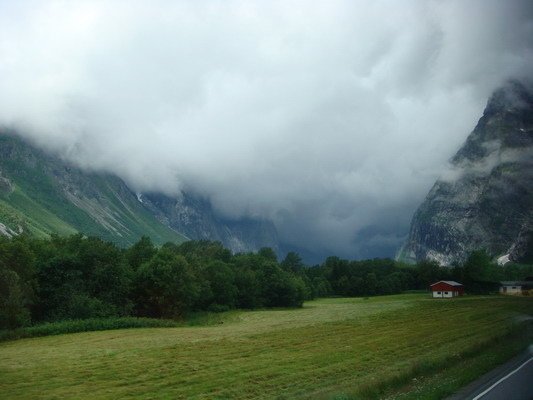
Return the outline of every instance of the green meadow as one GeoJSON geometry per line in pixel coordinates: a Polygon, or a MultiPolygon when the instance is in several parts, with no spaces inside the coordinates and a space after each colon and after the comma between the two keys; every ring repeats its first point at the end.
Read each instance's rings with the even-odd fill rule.
{"type": "Polygon", "coordinates": [[[204,325],[172,327],[125,329],[70,334],[17,340],[0,343],[0,397],[11,399],[56,399],[61,398],[98,399],[292,399],[441,398],[524,348],[531,340],[531,327],[526,320],[533,312],[533,299],[492,296],[468,296],[458,299],[431,299],[424,293],[367,298],[349,298],[323,299],[307,302],[300,309],[233,311],[223,314],[204,325]]]}

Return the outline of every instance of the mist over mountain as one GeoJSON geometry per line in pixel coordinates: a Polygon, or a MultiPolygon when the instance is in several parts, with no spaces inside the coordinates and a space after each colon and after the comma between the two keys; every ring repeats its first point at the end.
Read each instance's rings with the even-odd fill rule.
{"type": "Polygon", "coordinates": [[[175,197],[169,197],[160,193],[144,194],[132,191],[122,179],[109,173],[87,172],[51,154],[41,150],[20,139],[12,133],[0,130],[0,235],[13,236],[24,233],[43,238],[55,234],[66,235],[78,232],[91,236],[96,236],[128,247],[144,236],[149,236],[156,245],[168,242],[180,243],[189,239],[218,241],[235,253],[256,251],[263,247],[270,247],[278,252],[279,246],[276,229],[271,222],[251,218],[221,219],[214,213],[209,201],[183,193],[175,197]]]}
{"type": "Polygon", "coordinates": [[[161,196],[153,201],[154,209],[166,208],[184,192],[192,199],[205,199],[212,208],[209,212],[220,221],[244,220],[271,221],[285,247],[306,249],[314,254],[364,258],[393,255],[408,234],[410,217],[474,125],[491,93],[510,78],[530,78],[533,61],[533,12],[530,1],[410,1],[399,3],[383,1],[330,1],[312,5],[303,1],[229,1],[221,2],[156,1],[122,2],[0,2],[0,125],[17,131],[32,143],[87,171],[118,176],[133,193],[157,193],[161,196]]]}
{"type": "Polygon", "coordinates": [[[503,263],[510,261],[518,262],[530,258],[533,247],[533,85],[512,80],[492,95],[478,124],[451,161],[450,169],[437,181],[413,217],[410,233],[406,243],[399,255],[400,259],[408,261],[434,260],[444,265],[461,262],[474,250],[484,249],[503,263]]]}

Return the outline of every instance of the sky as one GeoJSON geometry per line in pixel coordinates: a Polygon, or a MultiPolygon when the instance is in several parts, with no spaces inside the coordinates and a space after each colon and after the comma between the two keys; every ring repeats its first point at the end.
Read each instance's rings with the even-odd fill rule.
{"type": "Polygon", "coordinates": [[[106,171],[120,175],[136,192],[161,191],[172,195],[182,190],[209,198],[217,212],[226,218],[255,217],[273,220],[284,244],[352,258],[392,256],[404,239],[413,213],[477,122],[492,91],[511,78],[531,78],[533,61],[533,4],[528,0],[374,1],[273,1],[10,1],[0,0],[0,125],[11,127],[36,143],[89,170],[106,171]]]}

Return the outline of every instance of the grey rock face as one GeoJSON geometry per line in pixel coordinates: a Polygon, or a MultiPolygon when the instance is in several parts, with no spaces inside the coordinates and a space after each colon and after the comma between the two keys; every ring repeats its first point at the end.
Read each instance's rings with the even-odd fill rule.
{"type": "Polygon", "coordinates": [[[398,258],[410,262],[431,259],[445,265],[464,260],[472,250],[485,249],[494,256],[509,255],[510,261],[518,261],[527,246],[524,242],[533,228],[533,92],[530,88],[514,80],[495,92],[491,97],[481,119],[462,147],[451,160],[451,168],[435,184],[413,217],[410,231],[407,241],[399,253],[398,258]]]}
{"type": "Polygon", "coordinates": [[[533,263],[533,230],[530,225],[529,227],[525,227],[519,234],[516,240],[511,247],[509,254],[509,258],[511,261],[529,263],[533,263]]]}
{"type": "Polygon", "coordinates": [[[0,172],[0,194],[5,195],[6,195],[10,194],[13,190],[13,186],[10,180],[2,176],[1,170],[0,172]]]}
{"type": "Polygon", "coordinates": [[[277,252],[279,246],[277,232],[272,222],[260,219],[244,218],[233,220],[221,218],[213,210],[210,202],[205,199],[185,193],[178,197],[169,197],[165,195],[156,193],[146,193],[139,196],[145,206],[164,224],[174,230],[179,232],[192,239],[219,241],[233,252],[244,252],[255,251],[263,247],[270,247],[277,252]]]}

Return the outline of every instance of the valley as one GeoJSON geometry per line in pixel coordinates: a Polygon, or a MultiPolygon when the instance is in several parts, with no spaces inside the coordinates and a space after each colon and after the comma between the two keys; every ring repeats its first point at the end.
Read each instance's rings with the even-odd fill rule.
{"type": "Polygon", "coordinates": [[[530,338],[515,319],[517,315],[531,314],[530,299],[474,296],[448,301],[433,300],[424,293],[364,298],[323,299],[306,302],[301,309],[283,310],[233,311],[223,314],[214,325],[171,328],[147,328],[71,334],[0,343],[0,388],[13,399],[58,398],[66,397],[111,399],[118,398],[230,399],[315,398],[330,399],[417,398],[441,398],[519,351],[530,338]],[[467,372],[460,365],[469,365],[467,372]]]}
{"type": "Polygon", "coordinates": [[[530,363],[494,396],[513,400],[530,400],[533,382],[527,375],[533,368],[533,3],[529,0],[407,1],[164,1],[0,1],[0,400],[176,400],[448,400],[480,398],[487,384],[520,354],[530,363]]]}

